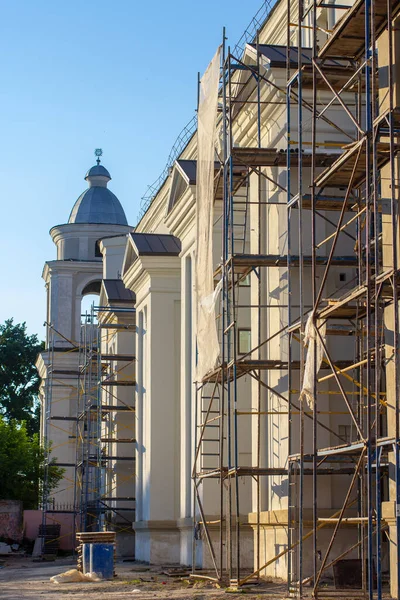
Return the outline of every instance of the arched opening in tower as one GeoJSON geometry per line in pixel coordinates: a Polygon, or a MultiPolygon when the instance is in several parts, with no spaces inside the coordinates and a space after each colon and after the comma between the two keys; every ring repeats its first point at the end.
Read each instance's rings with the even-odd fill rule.
{"type": "Polygon", "coordinates": [[[99,304],[99,298],[101,285],[101,281],[97,280],[89,283],[85,287],[82,292],[81,309],[81,322],[88,324],[91,320],[93,323],[97,323],[97,308],[99,304]]]}

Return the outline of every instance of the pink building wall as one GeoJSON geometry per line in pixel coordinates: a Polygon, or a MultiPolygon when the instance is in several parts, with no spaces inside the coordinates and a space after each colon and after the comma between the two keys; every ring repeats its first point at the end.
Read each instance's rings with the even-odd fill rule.
{"type": "MultiPolygon", "coordinates": [[[[60,513],[58,514],[47,514],[46,521],[49,524],[61,524],[60,541],[60,549],[65,550],[73,550],[73,533],[74,515],[66,513],[60,513]]],[[[24,510],[24,537],[30,540],[34,540],[38,537],[39,527],[42,523],[42,510],[24,510]]]]}

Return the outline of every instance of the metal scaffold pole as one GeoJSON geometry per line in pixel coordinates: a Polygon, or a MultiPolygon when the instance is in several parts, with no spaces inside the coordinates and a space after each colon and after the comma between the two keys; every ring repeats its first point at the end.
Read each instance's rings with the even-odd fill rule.
{"type": "MultiPolygon", "coordinates": [[[[273,419],[285,419],[289,397],[279,391],[279,373],[287,371],[290,363],[274,350],[286,334],[286,327],[275,329],[279,320],[272,315],[281,307],[266,299],[265,293],[270,285],[271,270],[284,269],[288,260],[286,255],[269,252],[267,227],[270,209],[286,211],[286,202],[276,198],[275,190],[286,195],[287,190],[279,175],[286,167],[286,153],[269,146],[263,127],[265,113],[272,107],[286,106],[286,92],[264,70],[261,44],[256,33],[252,47],[254,59],[249,62],[225,47],[225,34],[222,55],[220,97],[222,111],[218,126],[221,133],[220,165],[215,174],[215,206],[219,209],[216,223],[221,222],[222,260],[214,272],[214,280],[223,284],[218,320],[220,336],[221,365],[203,378],[197,387],[199,401],[197,434],[193,477],[199,515],[195,517],[196,538],[200,537],[215,569],[215,574],[202,576],[227,580],[233,586],[240,586],[251,580],[257,580],[264,569],[261,537],[263,512],[269,504],[268,493],[270,478],[284,478],[288,471],[284,464],[275,465],[273,457],[268,457],[266,444],[273,419]],[[219,549],[213,531],[218,522],[206,517],[208,511],[212,513],[210,491],[218,479],[221,503],[219,549]],[[250,114],[256,135],[256,143],[235,143],[238,122],[244,114],[250,114]],[[248,563],[245,567],[244,546],[253,530],[255,535],[254,572],[248,563]],[[218,441],[220,449],[218,466],[207,461],[206,457],[217,456],[210,448],[212,443],[218,441]],[[252,454],[248,443],[251,434],[255,442],[252,460],[244,458],[252,454]],[[251,528],[246,519],[252,497],[251,528]],[[218,551],[224,564],[222,569],[216,562],[218,551]],[[212,386],[220,388],[219,404],[212,386]],[[211,426],[215,428],[217,437],[208,436],[211,426]],[[249,327],[248,314],[256,325],[249,327]]],[[[296,256],[293,262],[298,271],[303,258],[296,256]]],[[[294,360],[294,368],[300,371],[300,360],[294,360]]]]}
{"type": "Polygon", "coordinates": [[[54,329],[48,324],[46,324],[47,332],[46,337],[50,353],[48,370],[48,374],[45,385],[44,407],[43,424],[43,429],[41,433],[42,437],[42,443],[44,451],[44,463],[43,478],[41,488],[42,525],[42,542],[41,553],[43,556],[46,552],[45,543],[46,545],[46,538],[45,534],[48,518],[48,510],[50,510],[49,469],[50,457],[49,430],[51,422],[52,410],[53,373],[54,365],[54,329]]]}
{"type": "Polygon", "coordinates": [[[288,592],[302,598],[309,584],[316,598],[333,573],[336,581],[350,559],[365,597],[382,597],[384,582],[383,564],[390,563],[392,596],[398,597],[400,506],[399,448],[398,165],[400,126],[396,69],[397,20],[400,4],[390,0],[358,0],[352,5],[287,0],[286,50],[256,36],[243,53],[226,49],[224,39],[220,81],[219,160],[215,169],[214,194],[221,231],[222,260],[214,272],[215,283],[223,282],[218,321],[222,363],[197,383],[197,420],[193,476],[196,499],[196,537],[209,552],[215,573],[209,577],[239,586],[268,573],[281,557],[287,562],[288,592]],[[286,512],[287,542],[285,549],[270,556],[260,537],[264,523],[270,527],[270,513],[277,507],[286,512]],[[286,109],[286,148],[272,145],[283,136],[270,125],[269,111],[286,109]],[[254,570],[244,566],[242,546],[251,525],[254,536],[254,570]],[[280,429],[287,432],[287,456],[280,448],[277,461],[271,448],[280,429]],[[217,526],[210,499],[217,480],[221,510],[217,526]],[[285,235],[273,246],[278,212],[286,221],[285,235]],[[278,501],[270,491],[282,484],[287,477],[287,493],[278,501]],[[254,441],[251,453],[244,441],[249,437],[254,441]],[[219,452],[209,450],[218,441],[219,452]],[[286,61],[276,58],[286,51],[286,61]],[[212,465],[206,457],[218,457],[212,465]],[[385,84],[381,73],[389,73],[385,84]],[[207,435],[215,426],[215,437],[207,435]]]}
{"type": "MultiPolygon", "coordinates": [[[[298,32],[298,58],[291,59],[288,49],[288,114],[297,107],[298,121],[296,136],[288,135],[288,168],[290,177],[290,144],[296,144],[296,150],[303,158],[298,165],[299,182],[309,182],[310,200],[298,191],[295,202],[288,196],[288,237],[292,238],[293,207],[305,212],[306,228],[296,241],[300,253],[310,245],[308,226],[311,232],[311,310],[304,308],[298,319],[289,318],[289,328],[300,333],[291,337],[292,354],[298,344],[304,345],[302,319],[307,320],[308,342],[304,375],[299,379],[300,402],[309,404],[313,414],[312,445],[302,445],[302,421],[298,435],[290,422],[291,449],[289,461],[312,465],[312,492],[313,576],[307,574],[300,544],[296,551],[303,573],[296,574],[293,561],[289,561],[289,579],[291,590],[302,596],[304,582],[313,582],[313,596],[318,597],[325,572],[344,558],[358,556],[361,585],[366,596],[373,598],[376,585],[378,599],[382,597],[383,578],[382,553],[390,554],[391,595],[398,595],[398,544],[386,545],[384,531],[393,539],[398,537],[397,516],[384,518],[390,507],[396,512],[398,493],[397,457],[399,444],[397,411],[398,399],[398,315],[397,258],[398,236],[397,211],[397,114],[394,99],[397,84],[393,79],[394,51],[394,19],[399,9],[397,3],[377,0],[357,0],[352,7],[323,5],[330,28],[321,27],[321,4],[314,0],[295,21],[288,10],[288,48],[292,32],[298,32]],[[343,493],[333,497],[342,507],[327,545],[318,535],[319,526],[326,521],[316,492],[322,493],[321,465],[337,465],[334,481],[341,482],[343,493]],[[322,407],[329,408],[331,425],[343,440],[339,445],[323,435],[318,422],[322,407]],[[352,253],[354,257],[353,277],[334,267],[352,253]],[[347,413],[347,419],[335,417],[331,403],[335,393],[347,413]],[[348,339],[347,352],[336,343],[339,324],[348,339]],[[386,67],[389,73],[387,90],[375,73],[386,67]],[[319,168],[323,147],[331,149],[332,158],[319,168]],[[355,469],[349,485],[343,477],[344,466],[355,469]],[[346,369],[338,369],[338,357],[353,359],[346,369]],[[348,528],[349,519],[357,525],[357,543],[348,528]],[[330,141],[341,127],[342,147],[330,141]],[[328,259],[322,268],[318,257],[326,247],[328,259]],[[329,366],[331,373],[321,377],[321,363],[329,366]],[[342,19],[335,24],[337,10],[342,11],[342,19]],[[344,539],[348,535],[348,548],[343,553],[344,539]],[[304,35],[305,28],[311,31],[309,37],[304,35]],[[309,154],[311,167],[304,160],[309,154]],[[330,222],[328,231],[321,225],[330,222]]],[[[305,540],[306,508],[295,525],[299,538],[305,540]]],[[[289,287],[296,285],[295,276],[289,266],[289,287]]]]}
{"type": "Polygon", "coordinates": [[[76,470],[76,495],[79,516],[75,528],[80,531],[101,531],[114,530],[117,534],[130,531],[134,520],[135,504],[134,490],[135,486],[134,449],[136,443],[134,418],[135,412],[135,358],[133,337],[136,329],[134,308],[115,306],[93,306],[90,312],[82,316],[80,354],[79,397],[77,415],[76,470]],[[131,348],[130,354],[118,350],[119,346],[131,348]],[[118,474],[122,467],[128,470],[123,478],[118,474]],[[119,390],[129,390],[128,395],[123,395],[119,390]],[[119,417],[125,414],[124,423],[119,417]],[[123,487],[128,493],[120,492],[123,487]]]}
{"type": "Polygon", "coordinates": [[[73,380],[75,372],[63,370],[57,350],[59,341],[65,344],[62,355],[66,356],[77,350],[76,346],[56,329],[52,323],[46,322],[46,348],[40,355],[45,370],[44,385],[44,393],[42,399],[41,428],[40,430],[41,442],[44,454],[44,464],[41,485],[41,495],[42,523],[40,529],[39,536],[42,540],[41,555],[55,556],[62,536],[60,534],[62,522],[61,515],[67,516],[73,519],[75,511],[74,501],[63,501],[64,492],[71,493],[74,487],[73,476],[70,470],[75,466],[69,459],[58,460],[58,450],[64,447],[68,448],[72,445],[75,438],[75,417],[69,416],[66,407],[71,399],[75,397],[77,387],[73,380]],[[65,474],[61,487],[52,488],[52,467],[65,469],[65,474]]]}

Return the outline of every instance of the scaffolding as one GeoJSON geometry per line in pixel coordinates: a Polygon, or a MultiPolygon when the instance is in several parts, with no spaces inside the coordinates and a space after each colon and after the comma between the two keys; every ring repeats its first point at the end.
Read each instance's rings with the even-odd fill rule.
{"type": "MultiPolygon", "coordinates": [[[[381,598],[383,583],[383,556],[390,560],[391,591],[398,597],[399,551],[399,442],[398,415],[399,374],[398,365],[398,175],[398,85],[394,71],[396,39],[394,20],[400,11],[397,1],[358,0],[350,7],[314,1],[300,0],[296,9],[287,3],[287,47],[295,43],[298,58],[293,69],[287,68],[288,130],[288,163],[290,172],[293,144],[298,152],[300,162],[297,173],[288,182],[289,285],[300,290],[300,307],[297,312],[289,305],[289,346],[292,355],[300,353],[301,367],[300,388],[301,412],[294,416],[293,401],[300,396],[298,391],[290,391],[289,512],[289,589],[302,597],[305,583],[311,583],[313,596],[321,594],[321,582],[326,570],[350,555],[357,559],[361,572],[361,586],[366,596],[381,598]],[[339,513],[329,521],[322,514],[321,465],[338,465],[335,480],[343,489],[339,513]],[[318,416],[325,408],[347,413],[335,440],[321,434],[318,416]],[[340,138],[340,152],[324,170],[318,167],[320,152],[336,137],[334,132],[339,119],[347,124],[345,135],[340,138]],[[344,246],[352,249],[356,266],[352,277],[338,276],[333,267],[335,258],[342,256],[344,246]],[[346,338],[345,352],[353,363],[344,370],[337,365],[345,346],[336,344],[339,323],[346,338]],[[328,541],[319,559],[321,544],[320,527],[327,522],[332,526],[328,541]],[[339,532],[350,523],[356,528],[347,543],[338,545],[339,532]],[[311,496],[312,526],[306,535],[306,495],[311,496]],[[296,281],[290,259],[292,251],[301,257],[296,281]],[[321,377],[317,356],[319,352],[323,362],[329,366],[329,373],[321,377]],[[322,248],[330,258],[322,270],[317,264],[322,248]],[[321,222],[329,213],[330,230],[321,235],[321,222]],[[305,552],[313,553],[312,568],[305,569],[305,552]],[[321,117],[334,113],[330,127],[322,126],[321,117]],[[383,510],[393,502],[393,515],[383,515],[383,510]],[[347,468],[354,470],[350,478],[342,478],[342,471],[347,468]],[[311,413],[312,424],[305,423],[307,403],[311,413]],[[306,249],[311,251],[311,264],[307,265],[304,259],[306,249]],[[342,14],[332,31],[328,25],[336,20],[335,11],[342,14]],[[300,157],[308,155],[311,164],[306,166],[300,157]],[[306,281],[311,285],[309,293],[303,291],[306,281]],[[309,309],[303,302],[308,295],[311,305],[309,309]],[[311,471],[311,478],[305,476],[307,466],[311,471]],[[303,346],[308,338],[307,354],[303,346]],[[306,390],[308,374],[311,383],[306,390]]],[[[294,382],[293,371],[289,367],[289,382],[294,382]]]]}
{"type": "MultiPolygon", "coordinates": [[[[70,536],[75,547],[75,532],[114,530],[117,534],[126,533],[131,534],[135,511],[135,443],[134,371],[135,357],[134,352],[135,308],[117,306],[93,307],[82,315],[79,344],[67,339],[51,324],[47,324],[47,348],[46,352],[47,372],[44,391],[44,410],[42,414],[42,441],[45,452],[44,471],[42,485],[42,530],[64,522],[64,515],[70,515],[70,530],[62,536],[70,536]],[[54,464],[66,470],[63,480],[64,487],[53,492],[49,489],[49,472],[58,448],[69,446],[71,458],[69,462],[56,460],[54,464]],[[75,354],[76,369],[72,369],[63,364],[66,354],[75,354]],[[116,390],[122,387],[132,391],[128,398],[123,398],[116,390]],[[61,499],[69,491],[74,499],[68,502],[61,499]],[[118,350],[122,346],[129,346],[132,350],[129,354],[118,350]],[[56,433],[60,439],[59,443],[51,443],[56,433]],[[65,347],[60,348],[57,344],[61,339],[65,347]],[[125,340],[116,340],[120,334],[125,340]],[[109,348],[116,349],[110,353],[109,348]]],[[[42,553],[46,555],[48,542],[43,536],[42,553]]]]}
{"type": "Polygon", "coordinates": [[[222,220],[222,261],[214,276],[223,282],[219,322],[222,365],[196,385],[195,457],[193,470],[195,537],[192,562],[195,567],[197,542],[203,539],[214,573],[208,577],[240,586],[266,573],[266,569],[282,557],[287,561],[289,593],[300,596],[320,593],[325,574],[345,558],[355,558],[364,596],[381,598],[384,580],[383,555],[390,559],[392,581],[399,581],[400,484],[399,479],[398,230],[399,83],[395,78],[396,28],[393,23],[400,9],[396,0],[356,0],[352,7],[315,0],[287,1],[286,45],[276,59],[276,48],[256,39],[247,49],[253,60],[231,53],[224,40],[221,69],[221,156],[215,179],[215,205],[221,207],[216,222],[222,220]],[[262,560],[261,519],[273,482],[281,482],[287,477],[287,538],[283,550],[262,560]],[[275,464],[266,432],[285,420],[288,449],[286,464],[275,464]],[[283,106],[287,146],[278,148],[264,118],[270,106],[283,106]],[[272,208],[286,220],[286,238],[268,255],[272,208]],[[254,534],[254,571],[243,569],[241,550],[250,525],[254,534]],[[267,299],[276,272],[286,279],[286,287],[267,299]],[[249,430],[253,434],[252,460],[244,459],[243,440],[249,430]],[[237,142],[244,122],[255,131],[252,142],[237,142]],[[283,73],[282,82],[265,67],[266,59],[283,73]],[[329,486],[333,509],[325,509],[324,487],[329,486]],[[248,494],[253,499],[249,526],[248,494]],[[218,496],[219,515],[210,498],[218,496]],[[244,338],[248,344],[246,351],[239,347],[244,338]],[[246,310],[251,320],[246,330],[246,310]]]}
{"type": "Polygon", "coordinates": [[[44,455],[43,475],[41,483],[41,494],[42,524],[41,528],[42,540],[41,555],[54,554],[60,540],[59,531],[61,526],[60,515],[69,515],[71,519],[71,531],[63,536],[73,535],[73,522],[76,510],[75,503],[61,500],[64,495],[74,491],[74,474],[70,471],[75,468],[75,460],[59,461],[57,455],[59,448],[71,447],[71,453],[75,444],[76,424],[76,415],[69,415],[69,401],[77,402],[78,394],[78,370],[67,368],[62,365],[62,356],[78,353],[79,347],[71,341],[66,339],[51,323],[46,322],[46,351],[42,354],[46,365],[47,375],[45,380],[41,418],[41,439],[44,455]],[[50,489],[50,473],[53,465],[65,470],[63,481],[66,486],[55,491],[50,489]],[[61,340],[69,345],[60,349],[56,343],[61,340]],[[59,527],[57,536],[52,534],[55,527],[59,527]],[[55,436],[63,438],[54,443],[55,436]],[[69,391],[68,396],[64,396],[67,389],[69,391]]]}
{"type": "Polygon", "coordinates": [[[134,435],[135,423],[134,388],[135,384],[134,371],[135,356],[133,351],[129,354],[118,351],[117,335],[130,336],[123,345],[134,348],[133,334],[135,330],[135,309],[117,306],[93,307],[90,312],[82,316],[79,370],[79,394],[77,418],[75,485],[75,501],[77,508],[76,531],[96,531],[113,530],[118,533],[127,532],[132,533],[135,509],[135,493],[123,494],[123,487],[133,491],[135,487],[134,449],[136,442],[134,435]],[[116,390],[123,387],[131,391],[129,398],[124,399],[116,390]]]}
{"type": "MultiPolygon", "coordinates": [[[[266,147],[262,124],[266,110],[271,107],[286,108],[286,90],[267,75],[257,38],[247,49],[252,57],[248,60],[231,52],[226,46],[224,34],[221,71],[220,101],[222,108],[220,126],[222,143],[221,165],[215,176],[215,205],[220,208],[215,222],[222,220],[222,261],[214,274],[215,282],[222,281],[222,294],[218,323],[221,347],[221,365],[196,385],[196,418],[195,455],[193,472],[195,503],[195,538],[193,560],[195,565],[197,540],[204,540],[215,575],[206,575],[212,579],[229,581],[230,585],[239,586],[258,577],[265,565],[261,566],[261,515],[265,502],[265,489],[272,477],[280,480],[287,475],[287,466],[266,459],[263,448],[268,420],[288,414],[288,399],[275,384],[269,382],[270,373],[286,373],[290,365],[279,347],[278,354],[274,346],[286,327],[267,327],[267,320],[280,321],[281,304],[263,299],[270,271],[286,269],[287,257],[277,245],[269,254],[261,241],[261,233],[255,235],[250,232],[259,230],[271,207],[281,212],[286,211],[286,198],[283,202],[278,195],[288,189],[280,182],[280,174],[286,167],[286,153],[276,146],[266,147]],[[238,145],[235,137],[240,127],[238,123],[243,116],[249,119],[245,126],[255,128],[253,143],[238,145]],[[255,570],[241,565],[249,543],[253,543],[255,538],[255,570]],[[209,505],[219,492],[219,518],[210,517],[209,505]],[[264,336],[265,329],[275,329],[271,336],[264,336]],[[273,392],[273,399],[267,401],[266,392],[273,392]]],[[[295,361],[295,368],[300,368],[300,361],[295,361]]],[[[340,367],[349,366],[345,360],[340,367]]]]}

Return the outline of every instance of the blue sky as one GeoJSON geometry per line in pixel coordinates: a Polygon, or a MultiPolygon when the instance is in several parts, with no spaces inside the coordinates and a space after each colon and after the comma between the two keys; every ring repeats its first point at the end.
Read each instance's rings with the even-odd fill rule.
{"type": "Polygon", "coordinates": [[[0,322],[12,316],[16,322],[26,321],[29,332],[44,337],[45,293],[41,274],[44,262],[55,258],[55,248],[47,232],[54,225],[67,222],[72,205],[87,185],[83,178],[87,169],[94,164],[94,148],[103,148],[103,163],[113,176],[109,186],[123,204],[130,224],[135,225],[141,196],[162,170],[175,138],[194,113],[197,95],[197,71],[203,72],[221,40],[223,25],[227,29],[228,43],[234,45],[262,3],[262,0],[204,0],[197,2],[179,0],[143,2],[134,0],[94,1],[18,0],[1,4],[0,49],[0,173],[2,189],[0,231],[2,282],[0,322]]]}

